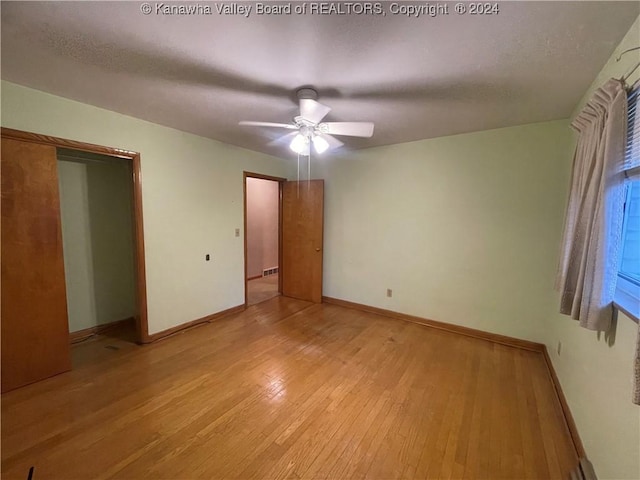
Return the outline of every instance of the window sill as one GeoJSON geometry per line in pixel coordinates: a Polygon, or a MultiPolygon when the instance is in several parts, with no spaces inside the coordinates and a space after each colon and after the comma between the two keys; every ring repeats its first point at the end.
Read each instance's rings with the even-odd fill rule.
{"type": "Polygon", "coordinates": [[[634,321],[639,324],[640,314],[640,301],[639,299],[620,289],[617,289],[615,295],[613,303],[615,308],[619,311],[630,317],[634,321]]]}

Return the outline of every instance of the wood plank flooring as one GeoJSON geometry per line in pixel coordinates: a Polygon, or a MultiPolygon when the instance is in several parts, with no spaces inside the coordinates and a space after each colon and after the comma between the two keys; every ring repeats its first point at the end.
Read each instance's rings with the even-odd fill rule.
{"type": "Polygon", "coordinates": [[[542,355],[333,305],[317,305],[278,296],[238,314],[190,330],[145,347],[106,337],[74,347],[74,371],[2,395],[2,479],[26,479],[29,467],[35,466],[34,480],[68,479],[315,478],[472,478],[483,479],[566,478],[577,459],[542,355]]]}

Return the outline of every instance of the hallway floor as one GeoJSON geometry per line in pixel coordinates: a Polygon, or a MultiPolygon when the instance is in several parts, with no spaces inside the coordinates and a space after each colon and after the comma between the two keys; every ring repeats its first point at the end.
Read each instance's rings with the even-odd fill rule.
{"type": "Polygon", "coordinates": [[[278,290],[279,286],[279,274],[274,274],[264,277],[262,277],[248,281],[248,305],[254,305],[262,302],[277,296],[280,294],[278,290]]]}

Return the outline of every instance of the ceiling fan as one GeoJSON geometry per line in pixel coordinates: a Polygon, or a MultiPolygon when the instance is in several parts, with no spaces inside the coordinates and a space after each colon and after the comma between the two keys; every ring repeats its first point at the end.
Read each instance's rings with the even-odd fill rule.
{"type": "Polygon", "coordinates": [[[253,121],[240,121],[238,125],[247,126],[256,126],[282,128],[294,130],[282,138],[293,137],[289,145],[290,149],[299,154],[309,156],[312,144],[316,153],[320,154],[331,148],[341,147],[343,143],[332,135],[363,137],[368,138],[373,135],[374,126],[373,122],[322,122],[323,118],[331,111],[330,107],[317,102],[317,92],[310,88],[302,88],[297,91],[299,103],[300,115],[296,116],[290,124],[253,121]]]}

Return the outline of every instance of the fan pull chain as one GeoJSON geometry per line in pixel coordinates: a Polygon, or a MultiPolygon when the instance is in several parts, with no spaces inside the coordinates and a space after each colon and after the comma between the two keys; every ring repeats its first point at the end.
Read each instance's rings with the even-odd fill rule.
{"type": "Polygon", "coordinates": [[[307,191],[309,191],[310,185],[310,174],[311,156],[311,147],[309,150],[308,160],[307,185],[307,191]]]}
{"type": "Polygon", "coordinates": [[[300,174],[300,155],[298,152],[297,157],[297,184],[296,182],[297,188],[297,198],[299,198],[299,192],[300,174]]]}

